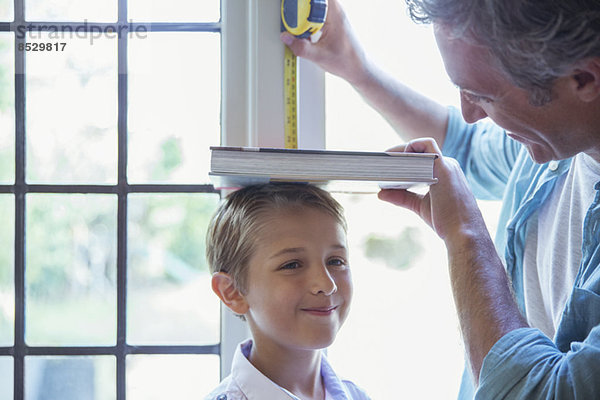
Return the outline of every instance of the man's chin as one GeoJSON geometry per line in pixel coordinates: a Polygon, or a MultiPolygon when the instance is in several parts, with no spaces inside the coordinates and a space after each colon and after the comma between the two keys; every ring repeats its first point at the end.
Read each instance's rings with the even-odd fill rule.
{"type": "Polygon", "coordinates": [[[554,160],[553,155],[543,149],[541,146],[533,144],[525,145],[530,156],[533,161],[538,164],[543,164],[548,162],[554,160]]]}

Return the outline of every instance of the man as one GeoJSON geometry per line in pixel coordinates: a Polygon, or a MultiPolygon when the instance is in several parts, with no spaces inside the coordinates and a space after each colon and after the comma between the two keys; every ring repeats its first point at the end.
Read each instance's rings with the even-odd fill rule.
{"type": "Polygon", "coordinates": [[[282,39],[298,55],[312,60],[348,81],[410,142],[397,150],[440,153],[439,142],[445,155],[436,161],[435,173],[439,180],[425,197],[405,191],[382,191],[379,198],[416,211],[445,241],[448,253],[451,282],[471,373],[464,377],[460,398],[546,398],[589,399],[600,398],[600,7],[599,1],[521,0],[488,1],[470,0],[406,0],[413,19],[433,23],[435,35],[448,75],[460,89],[462,116],[420,95],[381,72],[367,59],[337,1],[331,0],[328,19],[319,42],[315,44],[283,34],[282,39]],[[472,193],[479,197],[504,201],[495,248],[492,244],[472,193]],[[496,124],[477,121],[489,116],[496,124]],[[432,139],[417,139],[425,134],[432,139]]]}

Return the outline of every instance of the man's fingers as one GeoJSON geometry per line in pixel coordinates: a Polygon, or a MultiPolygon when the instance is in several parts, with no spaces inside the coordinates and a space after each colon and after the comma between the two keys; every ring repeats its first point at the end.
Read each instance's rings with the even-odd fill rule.
{"type": "Polygon", "coordinates": [[[418,194],[407,190],[389,189],[382,189],[378,194],[379,199],[393,204],[405,208],[409,209],[416,213],[420,215],[422,201],[425,195],[418,194]]]}
{"type": "Polygon", "coordinates": [[[415,139],[409,142],[406,146],[405,150],[406,152],[425,153],[435,153],[441,156],[442,153],[436,141],[432,138],[418,138],[420,139],[415,139]]]}
{"type": "Polygon", "coordinates": [[[281,32],[280,36],[280,40],[285,44],[288,46],[290,46],[293,42],[295,37],[286,31],[283,32],[281,32]]]}
{"type": "Polygon", "coordinates": [[[407,145],[408,144],[404,143],[390,148],[385,151],[387,152],[404,152],[407,145]]]}
{"type": "Polygon", "coordinates": [[[282,32],[280,36],[281,41],[289,47],[296,56],[308,59],[310,59],[310,47],[312,44],[307,40],[303,39],[299,39],[287,32],[282,32]]]}
{"type": "Polygon", "coordinates": [[[419,138],[411,141],[407,143],[401,144],[390,148],[385,151],[388,152],[402,152],[425,153],[433,153],[437,154],[441,156],[441,151],[436,141],[432,138],[419,138]]]}

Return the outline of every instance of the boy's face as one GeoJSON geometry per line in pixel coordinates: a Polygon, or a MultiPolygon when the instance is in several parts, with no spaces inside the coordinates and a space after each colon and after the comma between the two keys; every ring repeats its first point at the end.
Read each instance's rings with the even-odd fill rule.
{"type": "Polygon", "coordinates": [[[249,262],[245,300],[249,308],[245,316],[250,326],[256,346],[295,349],[318,349],[326,347],[333,342],[336,334],[346,318],[352,297],[352,284],[348,261],[348,253],[344,229],[333,217],[322,211],[308,208],[299,211],[295,210],[277,211],[269,218],[255,237],[256,242],[255,251],[249,262]]]}

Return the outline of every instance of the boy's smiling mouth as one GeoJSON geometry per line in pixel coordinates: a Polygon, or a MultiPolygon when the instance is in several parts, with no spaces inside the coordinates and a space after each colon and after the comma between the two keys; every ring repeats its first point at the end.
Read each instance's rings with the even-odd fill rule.
{"type": "Polygon", "coordinates": [[[311,307],[301,308],[301,310],[313,315],[320,316],[327,316],[332,314],[339,306],[326,306],[324,307],[311,307]]]}

